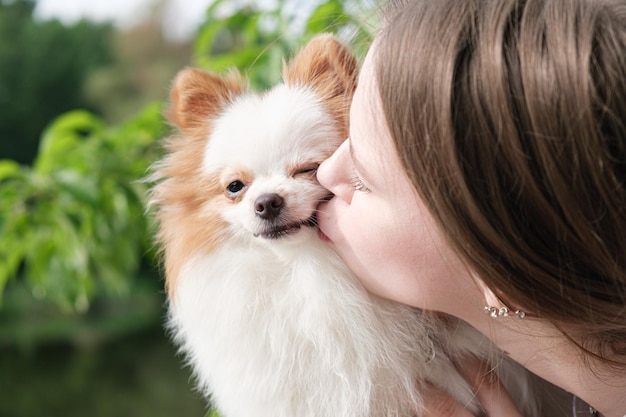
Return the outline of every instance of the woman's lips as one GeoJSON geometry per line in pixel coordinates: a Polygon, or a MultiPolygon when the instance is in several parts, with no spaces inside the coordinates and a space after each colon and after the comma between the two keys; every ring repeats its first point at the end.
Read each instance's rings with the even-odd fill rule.
{"type": "Polygon", "coordinates": [[[318,236],[320,239],[321,240],[327,243],[331,243],[331,241],[322,231],[318,226],[318,236]]]}
{"type": "Polygon", "coordinates": [[[328,243],[332,243],[331,239],[322,231],[322,225],[325,221],[326,214],[324,209],[328,204],[328,203],[333,197],[332,193],[324,199],[317,207],[317,214],[318,236],[321,241],[328,243]]]}

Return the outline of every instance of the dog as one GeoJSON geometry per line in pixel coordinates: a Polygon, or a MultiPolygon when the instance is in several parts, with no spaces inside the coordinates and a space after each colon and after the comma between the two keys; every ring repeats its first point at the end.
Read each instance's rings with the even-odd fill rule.
{"type": "MultiPolygon", "coordinates": [[[[495,348],[473,328],[449,318],[442,319],[368,293],[333,250],[320,240],[316,226],[316,208],[329,194],[316,180],[316,169],[347,138],[349,106],[357,83],[358,63],[348,48],[331,35],[317,35],[283,69],[284,83],[262,93],[250,92],[238,72],[221,76],[191,68],[180,71],[171,88],[171,107],[165,116],[178,132],[167,140],[165,158],[155,165],[151,199],[159,225],[158,240],[163,250],[170,326],[173,338],[187,357],[200,387],[223,417],[404,417],[420,415],[423,409],[420,391],[427,382],[441,387],[474,412],[480,411],[471,389],[457,371],[452,360],[470,352],[495,366],[502,361],[495,348]]],[[[513,376],[513,392],[530,392],[524,370],[506,359],[498,369],[513,376]]],[[[533,399],[523,395],[518,400],[529,415],[535,415],[533,399]]]]}

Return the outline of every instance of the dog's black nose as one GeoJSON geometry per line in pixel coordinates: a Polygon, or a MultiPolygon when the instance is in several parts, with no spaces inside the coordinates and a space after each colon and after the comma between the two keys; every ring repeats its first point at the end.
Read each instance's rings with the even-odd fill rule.
{"type": "Polygon", "coordinates": [[[280,213],[284,205],[284,199],[278,194],[273,193],[271,194],[264,194],[258,197],[255,202],[255,211],[256,215],[263,219],[267,220],[271,220],[276,218],[280,213]]]}

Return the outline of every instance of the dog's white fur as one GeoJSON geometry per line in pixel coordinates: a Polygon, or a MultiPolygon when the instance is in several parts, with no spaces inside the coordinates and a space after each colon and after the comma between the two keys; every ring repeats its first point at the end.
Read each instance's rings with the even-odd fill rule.
{"type": "MultiPolygon", "coordinates": [[[[315,167],[330,155],[347,134],[347,110],[356,81],[356,63],[344,46],[328,35],[315,38],[285,70],[286,83],[260,95],[247,92],[235,74],[223,79],[197,70],[184,70],[174,83],[170,119],[181,133],[170,141],[169,154],[157,167],[156,177],[160,179],[152,194],[161,225],[160,238],[164,249],[169,297],[170,328],[193,368],[201,387],[224,417],[309,417],[414,416],[421,412],[420,389],[426,380],[440,386],[476,412],[477,406],[470,389],[453,365],[451,359],[470,352],[495,365],[502,361],[495,348],[475,330],[455,320],[427,316],[409,307],[369,295],[334,252],[319,239],[310,218],[327,192],[315,180],[315,167]],[[267,220],[255,213],[260,195],[279,194],[285,203],[278,219],[267,220]],[[298,225],[287,231],[276,228],[282,225],[298,225]],[[231,188],[234,181],[241,181],[243,189],[231,188]]],[[[519,401],[530,415],[536,413],[534,400],[529,397],[527,374],[506,360],[499,369],[510,376],[519,401]]]]}

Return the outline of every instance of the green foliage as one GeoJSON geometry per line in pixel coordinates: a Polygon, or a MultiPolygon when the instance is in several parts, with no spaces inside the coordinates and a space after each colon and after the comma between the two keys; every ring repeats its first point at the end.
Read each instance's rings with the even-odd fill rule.
{"type": "Polygon", "coordinates": [[[134,114],[149,103],[166,99],[170,82],[178,70],[190,64],[192,52],[192,40],[172,43],[164,37],[162,22],[154,11],[149,18],[133,27],[116,32],[113,38],[112,47],[113,63],[100,67],[90,73],[84,87],[84,94],[90,103],[94,103],[105,120],[110,123],[117,123],[127,120],[130,114],[134,114]]]}
{"type": "Polygon", "coordinates": [[[248,2],[236,9],[230,0],[216,0],[208,9],[206,22],[198,34],[195,47],[195,64],[201,67],[219,73],[223,73],[235,67],[246,74],[252,87],[258,89],[265,89],[280,82],[282,62],[313,36],[322,32],[334,33],[347,42],[356,47],[357,55],[362,55],[372,36],[370,26],[365,18],[363,0],[348,2],[340,0],[326,0],[320,3],[310,2],[313,7],[307,14],[303,11],[304,3],[293,0],[278,0],[270,6],[264,8],[256,2],[248,2]],[[359,10],[358,14],[351,10],[359,10]]]}
{"type": "Polygon", "coordinates": [[[70,112],[56,119],[44,133],[39,153],[32,168],[20,166],[9,160],[0,161],[0,238],[0,289],[23,268],[23,274],[36,297],[49,298],[68,310],[86,311],[90,298],[98,293],[123,294],[128,292],[132,277],[136,276],[143,254],[149,250],[151,233],[149,222],[145,216],[146,184],[138,181],[157,157],[155,141],[163,132],[163,124],[159,105],[151,105],[138,117],[117,127],[107,127],[96,117],[85,111],[70,112]]]}
{"type": "Polygon", "coordinates": [[[32,16],[35,2],[26,0],[0,1],[0,158],[10,158],[24,164],[30,164],[36,152],[41,131],[53,118],[71,109],[90,107],[82,92],[82,87],[89,71],[110,61],[110,40],[113,27],[84,21],[71,26],[64,26],[58,21],[35,21],[32,16]]]}

